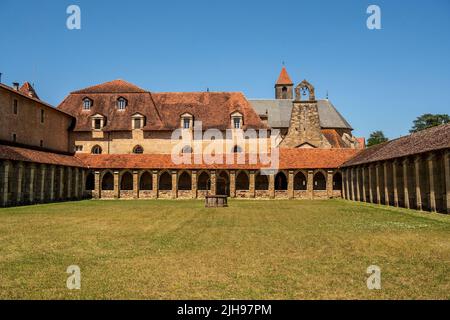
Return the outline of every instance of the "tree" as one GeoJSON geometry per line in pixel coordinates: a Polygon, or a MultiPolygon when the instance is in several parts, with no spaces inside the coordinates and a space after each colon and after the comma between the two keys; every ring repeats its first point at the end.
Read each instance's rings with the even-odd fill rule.
{"type": "Polygon", "coordinates": [[[382,143],[388,141],[389,139],[385,137],[384,133],[381,131],[375,131],[371,133],[369,138],[367,141],[367,146],[370,147],[374,145],[382,143]]]}
{"type": "Polygon", "coordinates": [[[443,124],[449,123],[450,119],[449,115],[445,114],[423,114],[413,121],[414,124],[410,132],[411,133],[417,132],[428,128],[443,124]]]}

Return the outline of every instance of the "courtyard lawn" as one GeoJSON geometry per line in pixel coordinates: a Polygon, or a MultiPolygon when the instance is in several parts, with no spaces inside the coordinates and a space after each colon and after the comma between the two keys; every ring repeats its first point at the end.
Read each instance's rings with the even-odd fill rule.
{"type": "Polygon", "coordinates": [[[230,208],[204,209],[202,200],[150,201],[85,201],[0,209],[0,299],[208,299],[385,299],[450,298],[450,216],[426,213],[337,200],[321,201],[230,201],[230,208]],[[368,290],[366,284],[366,268],[371,265],[377,265],[381,268],[382,290],[368,290]],[[78,265],[81,269],[81,290],[67,290],[66,284],[68,265],[78,265]]]}

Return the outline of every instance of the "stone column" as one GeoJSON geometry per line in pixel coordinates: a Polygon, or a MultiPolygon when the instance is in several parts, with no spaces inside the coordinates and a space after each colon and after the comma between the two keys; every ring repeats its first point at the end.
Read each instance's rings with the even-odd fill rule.
{"type": "Polygon", "coordinates": [[[29,167],[30,178],[28,182],[29,182],[27,188],[28,186],[28,191],[29,199],[27,199],[30,204],[35,202],[35,187],[36,171],[36,167],[34,163],[31,163],[29,167]]]}
{"type": "Polygon", "coordinates": [[[0,206],[5,207],[9,204],[9,189],[8,191],[9,184],[9,180],[10,176],[11,166],[9,161],[3,161],[3,167],[0,167],[1,170],[0,175],[0,184],[1,182],[0,189],[0,206]]]}
{"type": "Polygon", "coordinates": [[[94,199],[100,199],[101,197],[101,188],[100,175],[100,171],[95,171],[94,176],[94,185],[95,185],[94,189],[94,193],[93,195],[94,199]]]}
{"type": "Polygon", "coordinates": [[[67,193],[66,197],[69,201],[72,197],[72,169],[73,168],[69,167],[67,169],[67,177],[66,181],[67,185],[67,193]]]}
{"type": "Polygon", "coordinates": [[[39,179],[40,184],[39,191],[40,191],[39,200],[41,203],[45,202],[45,194],[46,170],[46,166],[45,164],[41,164],[40,169],[40,181],[39,179]]]}
{"type": "Polygon", "coordinates": [[[436,212],[436,198],[435,194],[434,177],[434,155],[432,154],[428,156],[427,161],[428,166],[429,182],[429,189],[430,191],[429,196],[430,208],[431,212],[436,212]]]}
{"type": "Polygon", "coordinates": [[[394,200],[394,206],[397,207],[399,206],[398,187],[397,188],[398,183],[397,178],[397,171],[398,173],[397,166],[398,164],[397,160],[394,160],[392,164],[393,182],[394,200]]]}
{"type": "Polygon", "coordinates": [[[360,188],[359,173],[359,167],[357,167],[355,168],[356,180],[356,200],[359,201],[361,200],[360,192],[360,188]]]}
{"type": "Polygon", "coordinates": [[[346,168],[345,170],[346,184],[345,182],[346,188],[346,198],[347,200],[351,200],[350,191],[350,185],[349,187],[350,179],[350,171],[349,173],[350,169],[348,168],[346,168]]]}
{"type": "Polygon", "coordinates": [[[80,169],[81,173],[81,188],[80,186],[81,192],[81,199],[83,199],[85,198],[86,186],[86,170],[83,168],[80,169]]]}
{"type": "Polygon", "coordinates": [[[381,204],[381,197],[380,186],[379,169],[380,166],[378,162],[375,166],[376,176],[376,188],[377,200],[377,204],[381,204]]]}
{"type": "Polygon", "coordinates": [[[115,171],[113,172],[114,182],[114,197],[115,199],[119,199],[120,197],[120,192],[119,175],[119,171],[115,171]]]}
{"type": "Polygon", "coordinates": [[[388,170],[387,165],[388,167],[388,161],[384,161],[383,165],[384,173],[384,187],[385,201],[385,205],[389,205],[390,204],[390,200],[388,184],[388,170]]]}
{"type": "Polygon", "coordinates": [[[77,167],[78,168],[74,168],[75,174],[75,181],[74,198],[78,200],[79,198],[79,193],[80,189],[79,182],[79,168],[77,167]]]}
{"type": "Polygon", "coordinates": [[[53,165],[52,164],[49,168],[50,172],[49,176],[50,181],[49,182],[49,201],[52,202],[55,200],[55,166],[53,165]]]}
{"type": "Polygon", "coordinates": [[[133,197],[134,199],[138,199],[139,197],[139,171],[133,171],[133,197]]]}
{"type": "Polygon", "coordinates": [[[417,210],[422,210],[421,190],[420,183],[420,157],[416,157],[414,160],[415,175],[416,189],[416,206],[417,210]]]}
{"type": "Polygon", "coordinates": [[[197,172],[196,170],[192,170],[191,175],[192,186],[191,190],[192,194],[192,198],[196,199],[198,196],[198,187],[197,176],[197,172]]]}
{"type": "Polygon", "coordinates": [[[216,172],[215,170],[211,170],[210,175],[210,189],[211,195],[216,195],[216,172]]]}
{"type": "Polygon", "coordinates": [[[404,204],[405,208],[409,209],[410,207],[409,191],[408,182],[408,164],[409,166],[408,160],[409,159],[405,158],[402,163],[403,169],[403,176],[404,196],[404,204]]]}
{"type": "Polygon", "coordinates": [[[353,166],[350,170],[350,178],[351,194],[351,200],[355,201],[356,200],[355,195],[354,177],[354,170],[353,166]]]}
{"type": "Polygon", "coordinates": [[[255,198],[255,171],[253,170],[249,172],[250,178],[250,183],[249,187],[250,191],[250,198],[255,198]]]}
{"type": "Polygon", "coordinates": [[[450,151],[447,150],[444,155],[444,171],[445,187],[446,189],[444,197],[446,210],[447,214],[450,214],[450,164],[449,166],[450,151]]]}
{"type": "Polygon", "coordinates": [[[361,167],[362,177],[362,200],[363,202],[367,202],[366,195],[366,184],[365,171],[366,171],[364,166],[361,167]]]}
{"type": "Polygon", "coordinates": [[[309,195],[309,199],[311,199],[311,201],[314,197],[314,187],[313,182],[314,178],[314,174],[313,170],[308,170],[307,187],[307,194],[309,195]]]}
{"type": "Polygon", "coordinates": [[[230,196],[231,198],[235,198],[236,196],[236,171],[234,170],[230,170],[229,174],[230,180],[230,196]]]}
{"type": "Polygon", "coordinates": [[[155,199],[159,197],[159,189],[158,176],[158,172],[157,170],[153,170],[152,173],[152,187],[155,199]]]}
{"type": "Polygon", "coordinates": [[[271,199],[275,198],[275,175],[274,173],[270,173],[269,176],[269,196],[271,199]]]}
{"type": "Polygon", "coordinates": [[[171,171],[172,183],[171,198],[173,199],[177,199],[178,187],[178,178],[176,169],[171,171]]]}
{"type": "Polygon", "coordinates": [[[63,200],[65,199],[64,192],[64,183],[65,169],[62,165],[61,167],[59,167],[60,172],[59,179],[59,188],[58,193],[59,191],[58,198],[59,200],[63,200]]]}
{"type": "Polygon", "coordinates": [[[372,189],[373,183],[372,173],[373,171],[373,167],[374,166],[370,165],[368,167],[368,175],[369,193],[369,201],[370,203],[374,203],[373,192],[373,187],[372,189]]]}
{"type": "Polygon", "coordinates": [[[326,184],[327,196],[328,198],[332,198],[333,196],[333,171],[329,170],[327,171],[326,184]]]}
{"type": "Polygon", "coordinates": [[[289,170],[288,175],[288,197],[289,199],[293,199],[294,197],[294,174],[293,170],[289,170]]]}
{"type": "Polygon", "coordinates": [[[22,162],[19,162],[18,165],[17,175],[17,179],[16,200],[15,198],[16,204],[22,204],[23,200],[23,192],[22,187],[24,172],[24,166],[22,162]]]}
{"type": "Polygon", "coordinates": [[[341,179],[342,181],[341,180],[342,191],[341,189],[343,199],[347,199],[346,190],[345,185],[346,187],[346,169],[344,169],[346,168],[342,169],[341,179]]]}

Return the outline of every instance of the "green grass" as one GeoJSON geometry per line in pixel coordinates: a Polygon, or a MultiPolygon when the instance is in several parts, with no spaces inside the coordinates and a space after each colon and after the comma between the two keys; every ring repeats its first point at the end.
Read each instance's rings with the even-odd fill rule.
{"type": "Polygon", "coordinates": [[[450,299],[450,216],[426,213],[336,200],[320,201],[230,201],[230,208],[204,209],[202,201],[89,201],[0,209],[0,299],[7,299],[230,299],[450,299]],[[368,265],[379,265],[382,272],[382,290],[368,290],[366,284],[368,265]],[[66,285],[68,265],[80,265],[82,276],[81,290],[67,290],[66,285]]]}

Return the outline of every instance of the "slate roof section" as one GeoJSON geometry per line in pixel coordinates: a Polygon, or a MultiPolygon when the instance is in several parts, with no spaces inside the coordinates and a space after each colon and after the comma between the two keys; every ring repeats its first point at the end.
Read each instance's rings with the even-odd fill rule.
{"type": "Polygon", "coordinates": [[[43,164],[60,165],[76,167],[85,167],[85,163],[81,160],[74,156],[60,154],[48,152],[34,150],[30,149],[17,147],[4,145],[0,145],[0,159],[5,160],[9,160],[18,161],[39,163],[43,164]]]}
{"type": "MultiPolygon", "coordinates": [[[[289,128],[292,109],[292,100],[282,99],[249,99],[250,103],[259,115],[268,115],[268,125],[273,128],[289,128]]],[[[317,102],[321,127],[325,129],[327,128],[342,129],[347,129],[354,130],[351,126],[329,100],[318,100],[317,102]]]]}
{"type": "MultiPolygon", "coordinates": [[[[84,154],[78,154],[77,157],[85,162],[88,167],[98,169],[104,169],[108,168],[113,169],[117,168],[132,169],[240,169],[255,170],[268,167],[260,162],[255,163],[251,163],[247,153],[245,163],[241,164],[233,163],[235,164],[227,164],[226,155],[222,155],[223,160],[223,164],[209,164],[205,163],[197,164],[176,164],[173,162],[170,154],[143,154],[139,155],[131,154],[104,154],[100,155],[84,154]]],[[[284,149],[280,149],[279,161],[279,169],[316,169],[314,168],[329,169],[336,168],[356,154],[358,150],[350,149],[284,149]]]]}
{"type": "Polygon", "coordinates": [[[450,124],[446,124],[434,127],[406,136],[395,139],[363,150],[353,158],[343,164],[343,167],[345,167],[391,159],[419,154],[427,152],[446,149],[450,149],[450,124]]]}

